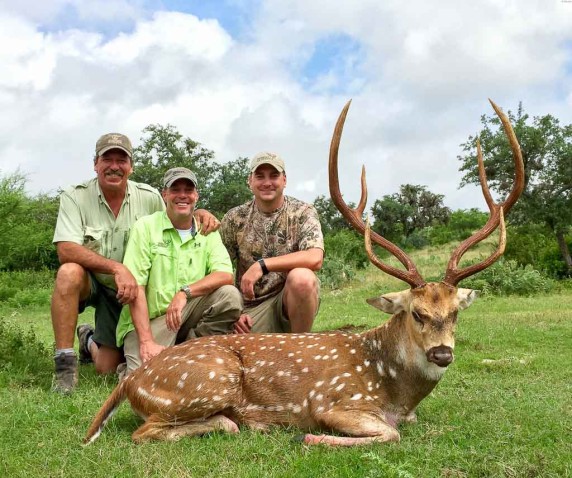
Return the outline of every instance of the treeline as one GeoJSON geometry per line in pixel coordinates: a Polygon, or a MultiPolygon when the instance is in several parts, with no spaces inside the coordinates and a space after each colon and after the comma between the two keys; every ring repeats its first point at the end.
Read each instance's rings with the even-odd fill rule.
{"type": "MultiPolygon", "coordinates": [[[[572,275],[572,260],[570,256],[572,215],[572,125],[563,126],[551,115],[529,118],[520,105],[517,114],[508,113],[521,146],[525,165],[525,191],[509,217],[509,239],[505,257],[519,266],[529,265],[552,278],[564,278],[572,275]]],[[[140,144],[133,152],[134,172],[131,179],[149,184],[160,189],[163,173],[173,166],[185,166],[195,171],[200,179],[200,199],[198,205],[221,217],[227,210],[248,200],[252,196],[246,184],[249,158],[241,158],[222,164],[215,161],[214,153],[195,141],[180,134],[173,126],[151,125],[144,129],[140,144]]],[[[423,185],[404,184],[396,193],[375,200],[368,213],[373,220],[372,229],[403,248],[410,249],[461,241],[485,224],[488,214],[475,209],[451,211],[443,205],[443,195],[432,193],[423,185]]],[[[59,264],[51,242],[58,208],[58,197],[45,195],[30,196],[25,193],[26,177],[21,171],[6,176],[0,173],[0,271],[55,269],[59,264]]],[[[514,166],[510,149],[497,117],[483,115],[481,119],[483,128],[477,136],[470,136],[462,146],[464,154],[458,157],[464,175],[461,185],[478,182],[475,142],[479,136],[485,160],[485,167],[490,187],[500,198],[506,197],[513,184],[514,166]]],[[[342,281],[351,276],[354,269],[365,267],[368,262],[363,245],[363,238],[351,230],[329,198],[318,196],[314,202],[320,216],[325,237],[327,255],[323,273],[324,277],[342,281]]]]}

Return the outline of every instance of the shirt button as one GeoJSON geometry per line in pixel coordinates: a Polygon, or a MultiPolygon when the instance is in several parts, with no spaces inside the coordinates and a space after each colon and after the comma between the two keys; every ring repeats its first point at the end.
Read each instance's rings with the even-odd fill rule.
{"type": "Polygon", "coordinates": [[[117,251],[117,247],[114,247],[113,250],[114,252],[117,251]]]}

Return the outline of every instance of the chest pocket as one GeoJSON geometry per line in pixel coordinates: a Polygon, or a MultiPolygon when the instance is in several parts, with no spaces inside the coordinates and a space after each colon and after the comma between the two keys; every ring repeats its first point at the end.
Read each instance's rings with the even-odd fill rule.
{"type": "Polygon", "coordinates": [[[85,227],[84,231],[83,244],[85,247],[99,254],[103,255],[103,242],[104,232],[103,230],[89,227],[85,227]]]}

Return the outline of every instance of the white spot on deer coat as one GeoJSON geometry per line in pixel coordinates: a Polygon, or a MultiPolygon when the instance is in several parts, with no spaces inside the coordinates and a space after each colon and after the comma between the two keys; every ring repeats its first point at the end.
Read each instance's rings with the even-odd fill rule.
{"type": "Polygon", "coordinates": [[[216,377],[216,373],[214,371],[210,371],[212,372],[209,372],[209,379],[212,379],[210,380],[214,379],[215,375],[216,377]]]}
{"type": "Polygon", "coordinates": [[[359,400],[362,398],[362,394],[360,393],[353,395],[350,399],[354,401],[359,400]]]}

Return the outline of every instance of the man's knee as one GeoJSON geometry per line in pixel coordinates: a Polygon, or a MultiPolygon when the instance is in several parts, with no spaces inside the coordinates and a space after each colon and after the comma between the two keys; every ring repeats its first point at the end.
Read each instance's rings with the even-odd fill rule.
{"type": "Polygon", "coordinates": [[[118,349],[113,348],[108,346],[103,345],[99,347],[96,360],[95,361],[95,367],[96,373],[101,375],[106,374],[115,373],[119,364],[123,361],[123,353],[118,349]]]}
{"type": "Polygon", "coordinates": [[[88,290],[88,278],[86,270],[78,264],[74,263],[68,263],[61,265],[56,274],[55,288],[64,293],[68,293],[76,291],[88,290]]]}
{"type": "Polygon", "coordinates": [[[319,285],[317,277],[312,270],[304,268],[296,268],[289,272],[287,278],[285,285],[285,294],[292,296],[301,298],[313,295],[317,296],[319,285]]]}
{"type": "Polygon", "coordinates": [[[224,285],[215,291],[217,300],[216,301],[219,305],[219,312],[225,311],[235,313],[239,315],[242,309],[242,298],[240,293],[236,287],[232,285],[224,285]]]}

